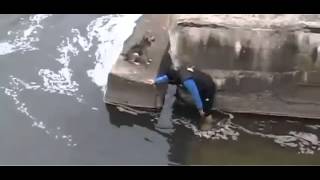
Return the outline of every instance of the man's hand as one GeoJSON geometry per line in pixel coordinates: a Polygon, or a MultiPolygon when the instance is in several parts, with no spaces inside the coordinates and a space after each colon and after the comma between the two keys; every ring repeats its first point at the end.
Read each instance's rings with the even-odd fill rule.
{"type": "Polygon", "coordinates": [[[199,110],[199,113],[202,118],[205,117],[205,112],[203,110],[199,110]]]}
{"type": "Polygon", "coordinates": [[[146,83],[153,85],[155,85],[155,81],[152,79],[148,79],[147,78],[146,83]]]}

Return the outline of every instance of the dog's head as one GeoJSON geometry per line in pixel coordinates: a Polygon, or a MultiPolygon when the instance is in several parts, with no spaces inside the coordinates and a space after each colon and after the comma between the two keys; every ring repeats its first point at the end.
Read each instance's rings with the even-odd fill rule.
{"type": "Polygon", "coordinates": [[[154,43],[156,39],[155,38],[150,32],[149,32],[145,33],[145,35],[143,37],[143,41],[149,46],[151,46],[152,43],[154,43]]]}

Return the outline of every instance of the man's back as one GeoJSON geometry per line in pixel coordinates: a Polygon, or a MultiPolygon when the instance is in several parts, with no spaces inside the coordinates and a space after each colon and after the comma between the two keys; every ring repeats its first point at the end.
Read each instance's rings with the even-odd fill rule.
{"type": "Polygon", "coordinates": [[[211,94],[216,91],[216,86],[211,77],[207,74],[197,69],[193,69],[195,70],[191,73],[193,74],[193,78],[201,94],[211,94]]]}
{"type": "Polygon", "coordinates": [[[211,77],[207,74],[197,69],[189,70],[186,68],[181,68],[178,70],[169,69],[168,75],[170,82],[170,83],[179,85],[180,84],[184,81],[192,78],[195,82],[201,95],[206,95],[211,94],[216,91],[216,86],[211,77]]]}

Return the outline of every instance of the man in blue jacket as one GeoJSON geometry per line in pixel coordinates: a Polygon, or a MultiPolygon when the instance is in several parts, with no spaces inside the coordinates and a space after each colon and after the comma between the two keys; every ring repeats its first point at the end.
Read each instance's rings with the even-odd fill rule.
{"type": "Polygon", "coordinates": [[[168,73],[158,75],[152,82],[155,85],[159,85],[164,83],[168,83],[173,84],[178,86],[178,90],[176,95],[179,100],[182,100],[182,102],[186,102],[183,94],[187,93],[191,95],[193,103],[198,110],[199,114],[200,114],[201,118],[204,118],[211,114],[210,111],[213,105],[215,95],[216,91],[216,86],[211,77],[205,73],[197,69],[184,67],[176,68],[171,67],[167,72],[168,73]]]}

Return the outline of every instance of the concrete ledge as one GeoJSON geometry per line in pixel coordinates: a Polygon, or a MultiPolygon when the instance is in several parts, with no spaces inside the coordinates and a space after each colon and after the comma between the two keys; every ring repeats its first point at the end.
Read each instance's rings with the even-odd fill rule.
{"type": "Polygon", "coordinates": [[[209,74],[217,84],[219,89],[216,106],[221,109],[232,112],[311,118],[320,118],[320,100],[319,96],[320,88],[320,30],[319,15],[282,15],[270,14],[266,15],[246,14],[179,14],[170,16],[170,50],[173,63],[180,65],[193,65],[209,74]]]}
{"type": "Polygon", "coordinates": [[[229,112],[251,114],[270,115],[275,116],[296,117],[300,118],[315,119],[320,119],[320,104],[316,103],[308,102],[301,102],[297,100],[283,99],[275,96],[269,92],[257,94],[219,94],[217,98],[217,107],[224,110],[229,112]]]}
{"type": "Polygon", "coordinates": [[[149,15],[144,15],[138,20],[137,25],[133,33],[124,44],[123,53],[134,44],[140,41],[145,32],[149,31],[155,36],[156,40],[149,50],[148,53],[153,60],[150,65],[136,65],[123,60],[121,55],[112,68],[111,73],[109,74],[107,87],[109,87],[104,97],[105,103],[114,104],[121,104],[134,107],[155,108],[157,109],[162,107],[164,95],[166,87],[158,89],[147,83],[147,79],[153,79],[161,69],[161,65],[163,64],[164,58],[168,57],[169,40],[167,31],[168,15],[155,15],[147,14],[149,15]]]}
{"type": "Polygon", "coordinates": [[[217,107],[222,110],[239,113],[250,113],[255,114],[320,119],[320,33],[319,15],[183,15],[144,15],[139,21],[133,35],[125,42],[124,51],[138,41],[146,31],[151,31],[156,38],[156,42],[150,50],[149,54],[153,60],[152,64],[148,66],[137,66],[126,62],[121,55],[109,74],[108,87],[104,100],[108,104],[124,105],[134,107],[158,109],[162,107],[165,93],[167,87],[155,88],[146,82],[168,67],[167,60],[172,59],[173,63],[196,66],[210,75],[218,85],[217,107]],[[170,48],[170,56],[167,54],[170,48]]]}

